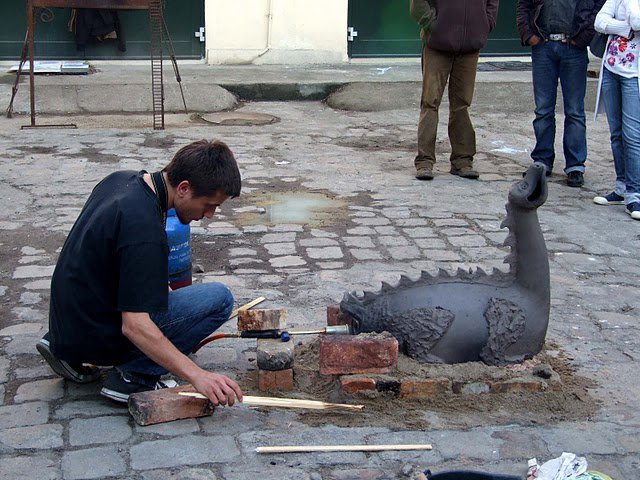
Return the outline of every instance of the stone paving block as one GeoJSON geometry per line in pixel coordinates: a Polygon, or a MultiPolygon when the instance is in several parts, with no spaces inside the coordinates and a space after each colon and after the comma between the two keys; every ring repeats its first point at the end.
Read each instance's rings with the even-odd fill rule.
{"type": "Polygon", "coordinates": [[[208,435],[217,435],[225,431],[233,431],[236,433],[240,433],[258,430],[262,427],[268,414],[263,411],[236,406],[217,408],[212,416],[200,419],[198,422],[201,426],[204,433],[208,435]]]}
{"type": "Polygon", "coordinates": [[[296,251],[296,243],[266,243],[265,248],[269,254],[269,255],[273,256],[288,255],[295,255],[296,251]]]}
{"type": "Polygon", "coordinates": [[[34,305],[39,303],[42,299],[41,293],[28,291],[27,292],[23,292],[20,296],[19,302],[24,305],[34,305]]]}
{"type": "Polygon", "coordinates": [[[310,247],[305,250],[308,256],[313,259],[338,259],[343,258],[344,255],[342,249],[339,247],[326,247],[312,248],[310,247]]]}
{"type": "Polygon", "coordinates": [[[429,399],[437,395],[451,392],[451,380],[447,378],[427,378],[425,379],[417,378],[411,379],[403,379],[400,385],[399,397],[404,399],[411,400],[429,399]]]}
{"type": "Polygon", "coordinates": [[[62,437],[63,429],[61,425],[57,424],[43,424],[37,425],[5,429],[0,439],[0,443],[6,446],[18,449],[50,449],[64,446],[62,437]]]}
{"type": "Polygon", "coordinates": [[[399,235],[399,233],[397,229],[393,226],[390,226],[386,225],[384,226],[380,226],[374,227],[376,233],[380,235],[399,235]]]}
{"type": "Polygon", "coordinates": [[[405,246],[403,247],[388,247],[387,249],[392,258],[396,260],[403,260],[417,258],[421,257],[421,252],[417,247],[413,246],[405,246]]]}
{"type": "Polygon", "coordinates": [[[344,267],[344,263],[342,262],[316,262],[316,264],[319,268],[324,269],[340,269],[344,267]]]}
{"type": "Polygon", "coordinates": [[[260,241],[261,244],[272,243],[294,242],[296,238],[296,232],[282,232],[280,233],[270,233],[263,235],[260,241]]]}
{"type": "Polygon", "coordinates": [[[65,419],[100,416],[115,414],[121,414],[126,411],[125,407],[115,402],[108,401],[102,397],[90,400],[85,400],[67,401],[56,408],[53,414],[53,418],[60,419],[65,419]]]}
{"type": "Polygon", "coordinates": [[[252,310],[242,310],[238,312],[237,325],[238,331],[246,331],[269,330],[273,329],[278,330],[286,328],[286,324],[287,310],[283,309],[254,309],[252,310]]]}
{"type": "Polygon", "coordinates": [[[61,473],[58,467],[58,461],[53,456],[37,454],[31,454],[27,456],[3,456],[0,465],[0,477],[8,480],[19,479],[48,480],[58,480],[62,478],[61,473]]]}
{"type": "Polygon", "coordinates": [[[335,240],[330,238],[322,237],[314,238],[303,239],[299,241],[300,246],[305,247],[322,247],[333,246],[337,246],[340,244],[335,240]]]}
{"type": "Polygon", "coordinates": [[[142,479],[145,480],[222,480],[222,477],[219,476],[209,468],[182,468],[177,471],[168,471],[164,469],[145,471],[142,474],[142,479]]]}
{"type": "Polygon", "coordinates": [[[283,343],[280,339],[258,339],[256,353],[257,363],[258,367],[262,370],[276,371],[289,369],[293,367],[294,359],[295,342],[291,340],[283,343]]]}
{"type": "Polygon", "coordinates": [[[320,373],[324,375],[337,375],[367,373],[389,373],[396,368],[398,356],[398,342],[392,335],[358,335],[356,336],[326,336],[320,337],[320,347],[319,351],[320,363],[320,373]]]}
{"type": "Polygon", "coordinates": [[[410,243],[405,237],[401,236],[383,236],[378,236],[377,240],[381,245],[394,247],[405,246],[409,245],[410,243]]]}
{"type": "Polygon", "coordinates": [[[277,268],[294,267],[304,265],[307,263],[302,257],[298,256],[288,255],[290,256],[285,256],[273,258],[269,259],[269,263],[270,263],[272,267],[277,268]]]}
{"type": "Polygon", "coordinates": [[[259,370],[258,375],[258,387],[260,391],[291,391],[294,387],[294,376],[293,369],[287,369],[285,370],[272,371],[266,370],[259,370]]]}
{"type": "Polygon", "coordinates": [[[47,423],[49,415],[49,405],[44,402],[31,402],[18,405],[9,405],[0,407],[0,430],[4,429],[41,424],[47,423]]]}
{"type": "Polygon", "coordinates": [[[258,251],[252,248],[230,248],[228,251],[229,255],[234,257],[241,256],[256,256],[258,251]]]}
{"type": "Polygon", "coordinates": [[[44,401],[60,399],[64,394],[64,379],[58,377],[53,379],[39,380],[25,383],[18,387],[14,400],[15,403],[19,403],[37,400],[42,400],[44,401]]]}
{"type": "Polygon", "coordinates": [[[350,229],[347,230],[347,234],[350,235],[362,235],[367,236],[376,234],[376,231],[369,227],[365,227],[359,226],[361,227],[357,227],[350,229]]]}
{"type": "Polygon", "coordinates": [[[42,330],[46,331],[45,323],[46,317],[44,313],[40,310],[29,306],[18,306],[11,309],[12,313],[20,320],[27,322],[38,323],[42,326],[42,330]]]}
{"type": "Polygon", "coordinates": [[[535,429],[529,428],[522,431],[514,431],[507,428],[495,431],[492,435],[493,438],[504,440],[499,451],[502,460],[511,459],[531,458],[536,457],[541,462],[547,459],[553,458],[552,452],[549,451],[543,438],[536,434],[535,429]]]}
{"type": "Polygon", "coordinates": [[[115,477],[125,473],[127,470],[125,460],[118,447],[100,447],[64,452],[62,460],[62,469],[65,480],[71,480],[90,479],[106,477],[115,477]]]}
{"type": "Polygon", "coordinates": [[[285,464],[281,461],[272,461],[270,462],[265,459],[258,465],[249,465],[245,464],[238,466],[225,466],[222,470],[224,480],[250,480],[258,478],[261,480],[322,480],[322,477],[318,478],[314,478],[312,473],[304,471],[314,467],[303,464],[295,467],[285,464]]]}
{"type": "Polygon", "coordinates": [[[370,249],[359,249],[353,248],[349,250],[352,256],[358,260],[377,260],[382,259],[382,255],[376,250],[370,249]]]}
{"type": "Polygon", "coordinates": [[[227,364],[236,362],[238,358],[238,353],[236,349],[231,347],[222,347],[215,345],[215,341],[214,344],[210,344],[198,351],[193,357],[197,364],[202,367],[227,364]]]}
{"type": "Polygon", "coordinates": [[[479,460],[483,463],[491,461],[496,461],[500,459],[499,451],[503,444],[503,440],[492,438],[490,428],[476,428],[471,431],[434,431],[430,436],[434,448],[442,457],[444,461],[462,458],[479,460]]]}
{"type": "Polygon", "coordinates": [[[403,230],[405,234],[414,239],[430,237],[436,237],[436,231],[429,227],[416,227],[414,228],[404,228],[403,230]]]}
{"type": "Polygon", "coordinates": [[[189,435],[173,439],[142,442],[132,447],[130,451],[131,467],[135,470],[147,470],[161,468],[168,468],[213,463],[224,463],[236,460],[240,453],[235,443],[233,436],[227,434],[218,436],[204,436],[189,435]]]}
{"type": "Polygon", "coordinates": [[[7,382],[7,381],[9,377],[9,371],[11,363],[9,359],[8,358],[4,356],[0,356],[0,384],[7,382]]]}
{"type": "Polygon", "coordinates": [[[0,336],[9,336],[29,334],[38,334],[42,332],[45,333],[43,331],[45,327],[40,323],[34,323],[28,322],[14,325],[4,328],[0,332],[0,336]]]}
{"type": "Polygon", "coordinates": [[[122,442],[130,437],[132,433],[129,423],[129,418],[125,416],[105,416],[87,419],[73,419],[69,424],[69,443],[73,446],[82,446],[96,444],[111,443],[122,442]]]}
{"type": "Polygon", "coordinates": [[[570,452],[578,452],[582,455],[596,454],[607,455],[615,454],[620,449],[616,435],[616,430],[615,426],[609,423],[601,422],[566,422],[562,425],[557,427],[548,428],[543,428],[538,432],[547,444],[550,452],[561,452],[565,451],[570,452]]]}
{"type": "Polygon", "coordinates": [[[5,401],[4,402],[5,392],[5,386],[2,384],[0,384],[0,406],[4,405],[5,401]]]}
{"type": "Polygon", "coordinates": [[[384,217],[376,217],[372,218],[352,218],[353,223],[358,224],[362,226],[376,226],[387,225],[392,222],[390,220],[384,217]]]}
{"type": "Polygon", "coordinates": [[[24,288],[28,290],[46,290],[50,289],[51,280],[49,279],[44,279],[40,280],[36,280],[29,282],[24,285],[24,288]]]}
{"type": "Polygon", "coordinates": [[[372,249],[376,247],[370,237],[355,236],[353,237],[344,237],[343,240],[346,246],[349,247],[365,248],[372,249]]]}
{"type": "Polygon", "coordinates": [[[483,237],[476,235],[465,235],[461,236],[454,236],[448,237],[448,241],[455,247],[482,247],[486,246],[486,241],[483,237]]]}
{"type": "Polygon", "coordinates": [[[30,265],[26,266],[18,266],[14,271],[12,277],[14,279],[23,279],[43,277],[48,277],[52,276],[55,265],[40,266],[36,265],[30,265]]]}

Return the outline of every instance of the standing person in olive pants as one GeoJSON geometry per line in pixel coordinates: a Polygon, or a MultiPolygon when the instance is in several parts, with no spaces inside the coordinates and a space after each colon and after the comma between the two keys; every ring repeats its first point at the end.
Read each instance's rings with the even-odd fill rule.
{"type": "Polygon", "coordinates": [[[473,159],[476,152],[475,132],[468,113],[473,97],[479,50],[485,46],[490,32],[495,27],[499,0],[411,0],[410,5],[411,14],[421,27],[423,75],[420,116],[418,126],[418,153],[415,159],[416,178],[420,180],[433,180],[433,167],[436,160],[435,149],[439,108],[447,81],[449,85],[449,116],[448,133],[451,146],[450,173],[464,178],[477,179],[480,175],[473,168],[473,159]]]}

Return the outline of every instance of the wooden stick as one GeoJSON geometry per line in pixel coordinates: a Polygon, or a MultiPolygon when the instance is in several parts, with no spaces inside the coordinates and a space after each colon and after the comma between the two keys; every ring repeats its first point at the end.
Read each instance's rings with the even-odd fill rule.
{"type": "Polygon", "coordinates": [[[232,311],[232,312],[229,318],[231,319],[237,316],[240,310],[241,311],[247,310],[264,301],[266,297],[258,297],[252,301],[247,303],[232,311]]]}
{"type": "Polygon", "coordinates": [[[260,447],[255,448],[257,453],[290,453],[313,452],[346,451],[389,451],[412,450],[432,450],[432,445],[428,444],[405,444],[403,445],[344,445],[322,446],[282,446],[260,447]]]}
{"type": "MultiPolygon", "coordinates": [[[[317,401],[283,398],[267,397],[244,396],[242,403],[249,406],[265,406],[291,408],[296,408],[322,410],[332,410],[361,411],[365,405],[357,405],[329,403],[317,401]]],[[[195,392],[178,392],[179,395],[195,397],[196,398],[206,399],[205,395],[195,392]]]]}

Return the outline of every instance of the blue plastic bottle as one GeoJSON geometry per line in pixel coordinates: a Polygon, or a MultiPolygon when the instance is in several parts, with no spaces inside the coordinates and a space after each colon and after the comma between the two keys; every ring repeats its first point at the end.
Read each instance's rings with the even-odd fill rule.
{"type": "Polygon", "coordinates": [[[166,230],[169,248],[168,264],[169,278],[169,284],[173,290],[192,284],[191,244],[190,233],[190,226],[182,224],[179,220],[176,215],[175,209],[169,209],[167,213],[166,230]]]}

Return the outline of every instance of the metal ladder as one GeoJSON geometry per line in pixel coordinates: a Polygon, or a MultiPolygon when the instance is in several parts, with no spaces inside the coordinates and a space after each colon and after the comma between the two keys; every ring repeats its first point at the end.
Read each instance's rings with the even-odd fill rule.
{"type": "Polygon", "coordinates": [[[150,29],[151,34],[150,51],[152,74],[153,117],[153,128],[156,130],[164,130],[164,96],[163,73],[163,29],[164,23],[162,9],[161,0],[150,0],[149,7],[150,29]]]}

